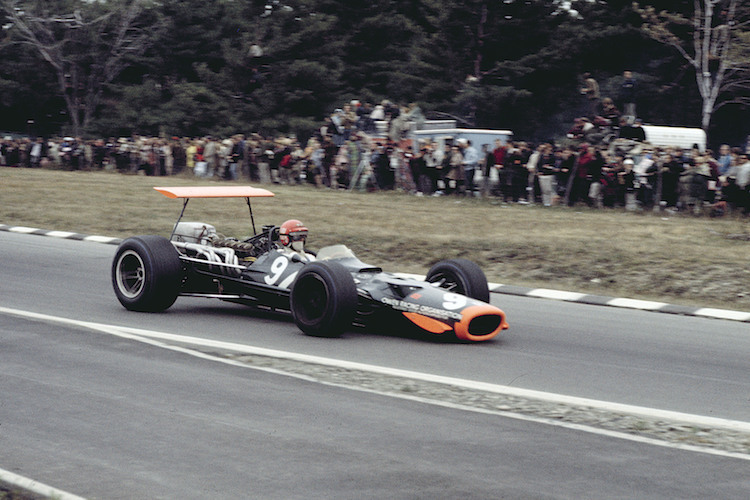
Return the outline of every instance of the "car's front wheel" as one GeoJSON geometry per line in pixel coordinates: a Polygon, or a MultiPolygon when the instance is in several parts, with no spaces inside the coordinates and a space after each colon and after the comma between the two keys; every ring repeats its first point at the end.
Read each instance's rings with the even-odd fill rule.
{"type": "Polygon", "coordinates": [[[489,302],[490,298],[489,288],[485,274],[477,264],[469,260],[458,258],[441,261],[432,266],[426,277],[426,281],[435,284],[441,288],[485,302],[489,302]]]}
{"type": "Polygon", "coordinates": [[[129,310],[147,312],[156,312],[165,310],[173,304],[178,296],[183,274],[181,263],[177,252],[169,240],[163,237],[154,235],[145,235],[128,238],[121,243],[117,250],[112,266],[111,274],[114,291],[121,304],[129,310]]]}
{"type": "Polygon", "coordinates": [[[293,318],[297,326],[307,335],[326,337],[332,337],[339,336],[352,325],[357,305],[357,290],[351,273],[339,263],[333,262],[314,262],[304,266],[297,276],[290,293],[290,307],[293,318]]]}

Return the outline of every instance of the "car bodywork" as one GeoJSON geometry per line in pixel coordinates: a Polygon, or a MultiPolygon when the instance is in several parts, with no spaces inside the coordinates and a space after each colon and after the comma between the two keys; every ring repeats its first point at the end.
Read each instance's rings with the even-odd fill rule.
{"type": "Polygon", "coordinates": [[[319,250],[315,258],[306,259],[278,245],[278,226],[268,225],[256,233],[250,198],[274,196],[270,191],[249,186],[215,186],[211,187],[159,187],[155,189],[170,198],[184,199],[182,211],[169,239],[153,235],[137,236],[125,239],[118,248],[112,266],[112,280],[115,293],[125,308],[138,311],[161,311],[170,307],[178,296],[194,296],[220,299],[267,310],[290,312],[297,326],[305,333],[318,336],[336,336],[355,325],[367,325],[375,321],[399,321],[433,335],[469,341],[489,340],[508,327],[504,312],[489,303],[489,292],[484,274],[476,264],[464,259],[443,260],[431,267],[425,281],[385,272],[379,267],[363,263],[344,245],[327,246],[319,250]],[[195,198],[228,198],[246,198],[256,235],[243,240],[219,236],[211,225],[198,222],[181,222],[188,200],[195,198]]]}

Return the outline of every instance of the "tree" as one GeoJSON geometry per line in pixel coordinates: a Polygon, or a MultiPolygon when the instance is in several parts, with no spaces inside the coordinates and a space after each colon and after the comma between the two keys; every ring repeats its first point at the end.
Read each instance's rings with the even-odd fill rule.
{"type": "Polygon", "coordinates": [[[96,111],[106,89],[130,63],[132,58],[143,53],[149,45],[159,25],[158,18],[152,14],[152,0],[105,0],[98,2],[79,0],[51,0],[32,2],[23,2],[16,0],[0,0],[0,10],[7,22],[3,28],[8,30],[10,42],[30,45],[42,59],[52,67],[56,76],[57,89],[65,101],[72,134],[77,135],[86,130],[96,111]]]}
{"type": "Polygon", "coordinates": [[[737,0],[693,0],[693,13],[658,11],[652,6],[641,8],[635,3],[635,8],[644,21],[643,30],[650,37],[677,50],[695,71],[696,84],[702,100],[701,117],[702,128],[708,132],[714,112],[723,106],[737,103],[750,104],[750,67],[747,62],[750,47],[748,41],[747,22],[741,22],[741,2],[737,0]]]}
{"type": "Polygon", "coordinates": [[[631,4],[622,2],[552,2],[545,0],[509,0],[497,3],[484,0],[458,1],[446,2],[446,16],[439,24],[440,31],[431,39],[431,44],[423,59],[434,53],[447,62],[443,72],[457,83],[453,92],[454,113],[475,126],[512,129],[520,136],[534,140],[546,140],[564,133],[581,110],[582,99],[579,93],[578,76],[584,71],[595,71],[601,83],[615,75],[621,74],[623,67],[638,66],[644,38],[633,24],[634,19],[640,24],[640,18],[632,12],[631,4]]]}

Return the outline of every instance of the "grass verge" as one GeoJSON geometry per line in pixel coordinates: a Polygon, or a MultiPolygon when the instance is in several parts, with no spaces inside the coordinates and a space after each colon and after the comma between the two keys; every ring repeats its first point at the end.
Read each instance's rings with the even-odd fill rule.
{"type": "MultiPolygon", "coordinates": [[[[369,193],[330,190],[304,186],[268,186],[277,196],[252,202],[256,225],[279,224],[289,218],[300,218],[312,230],[307,243],[313,248],[344,242],[364,260],[393,271],[424,273],[432,263],[445,258],[464,257],[478,262],[492,282],[567,290],[700,306],[750,310],[749,219],[728,217],[720,219],[650,213],[627,213],[621,210],[505,205],[494,199],[416,197],[397,192],[369,193]]],[[[203,185],[215,182],[185,177],[158,178],[102,172],[67,172],[50,170],[2,168],[0,172],[0,223],[120,237],[150,233],[168,236],[181,208],[181,201],[168,199],[151,188],[160,185],[203,185]]],[[[190,201],[184,219],[212,223],[220,233],[238,237],[253,234],[244,199],[204,199],[190,201]]]]}

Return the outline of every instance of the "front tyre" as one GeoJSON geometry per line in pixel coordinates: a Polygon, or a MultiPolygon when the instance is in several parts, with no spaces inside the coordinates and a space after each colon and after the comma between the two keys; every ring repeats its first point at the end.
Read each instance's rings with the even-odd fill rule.
{"type": "Polygon", "coordinates": [[[299,329],[307,335],[325,337],[337,337],[352,326],[358,300],[356,286],[350,272],[340,264],[336,262],[314,262],[303,266],[290,290],[290,308],[294,320],[299,329]]]}
{"type": "Polygon", "coordinates": [[[489,289],[486,277],[484,273],[478,265],[470,260],[460,258],[441,261],[432,266],[426,277],[426,281],[435,284],[440,287],[455,293],[467,296],[474,299],[489,303],[490,297],[489,289]]]}
{"type": "Polygon", "coordinates": [[[168,239],[153,234],[128,238],[121,243],[117,250],[112,266],[111,274],[114,291],[121,304],[128,310],[147,312],[156,312],[166,310],[174,303],[179,293],[183,275],[182,266],[177,251],[168,239]]]}

